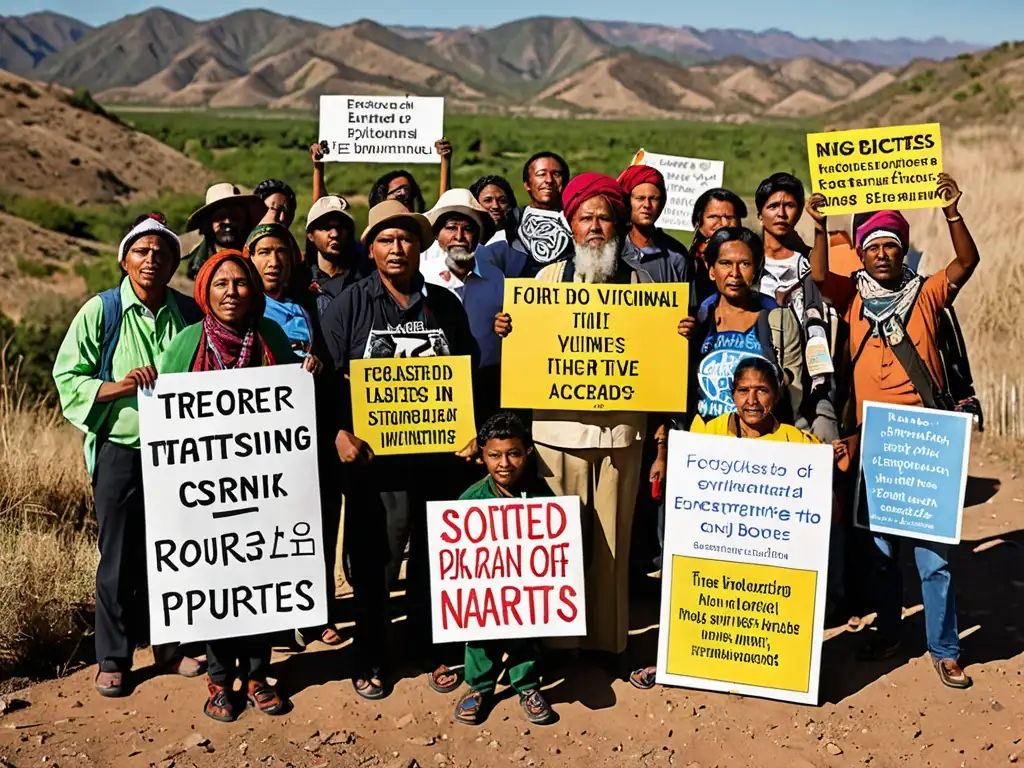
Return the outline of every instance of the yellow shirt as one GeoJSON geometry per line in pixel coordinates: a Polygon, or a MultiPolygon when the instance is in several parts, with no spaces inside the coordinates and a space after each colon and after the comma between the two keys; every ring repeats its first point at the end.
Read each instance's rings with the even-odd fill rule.
{"type": "MultiPolygon", "coordinates": [[[[736,429],[730,422],[731,418],[737,414],[724,414],[712,419],[709,423],[704,423],[699,416],[695,417],[689,431],[694,433],[721,436],[736,436],[736,429]]],[[[803,431],[793,426],[776,422],[776,427],[772,432],[755,439],[772,441],[811,444],[820,444],[820,440],[811,434],[803,431]]]]}

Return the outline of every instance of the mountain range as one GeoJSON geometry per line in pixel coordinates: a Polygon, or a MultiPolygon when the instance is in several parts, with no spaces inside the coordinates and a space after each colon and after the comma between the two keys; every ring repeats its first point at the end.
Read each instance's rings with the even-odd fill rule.
{"type": "Polygon", "coordinates": [[[334,28],[265,11],[248,10],[202,23],[159,7],[94,28],[58,14],[40,13],[22,17],[0,17],[0,66],[25,77],[89,89],[99,101],[182,107],[230,107],[315,108],[320,95],[405,93],[445,96],[451,110],[544,114],[647,117],[678,116],[739,121],[764,116],[789,117],[825,113],[921,73],[924,62],[970,53],[978,47],[944,39],[855,41],[803,39],[782,31],[698,30],[693,28],[548,17],[526,19],[490,28],[435,29],[385,26],[366,20],[334,28]]]}

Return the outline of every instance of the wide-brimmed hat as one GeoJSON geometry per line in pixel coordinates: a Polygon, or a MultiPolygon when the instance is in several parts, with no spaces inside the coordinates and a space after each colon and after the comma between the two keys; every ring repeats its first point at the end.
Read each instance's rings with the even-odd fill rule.
{"type": "Polygon", "coordinates": [[[368,248],[376,233],[388,226],[403,226],[419,236],[421,251],[426,250],[434,241],[435,237],[429,220],[422,214],[410,212],[402,203],[396,200],[385,200],[370,209],[368,216],[368,224],[361,237],[363,244],[368,248]]]}
{"type": "Polygon", "coordinates": [[[214,210],[227,204],[238,204],[248,211],[250,217],[249,226],[255,226],[266,213],[266,205],[260,198],[254,195],[243,193],[240,188],[230,183],[219,183],[209,187],[206,193],[205,205],[194,212],[189,218],[186,225],[186,232],[200,229],[208,217],[214,210]]]}
{"type": "Polygon", "coordinates": [[[355,225],[354,219],[348,211],[349,205],[346,199],[340,196],[329,195],[319,198],[311,207],[307,216],[306,228],[307,232],[311,229],[316,222],[325,217],[332,214],[339,214],[350,221],[353,232],[355,225]]]}
{"type": "Polygon", "coordinates": [[[433,208],[426,212],[425,215],[432,227],[436,236],[440,223],[447,214],[458,214],[475,222],[479,230],[480,242],[486,242],[493,234],[494,221],[491,217],[475,198],[469,189],[461,189],[457,188],[446,191],[439,199],[433,208]]]}

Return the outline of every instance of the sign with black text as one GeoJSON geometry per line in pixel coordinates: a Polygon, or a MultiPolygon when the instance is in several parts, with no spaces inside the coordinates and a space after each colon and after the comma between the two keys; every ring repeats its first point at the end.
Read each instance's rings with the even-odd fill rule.
{"type": "Polygon", "coordinates": [[[320,142],[326,142],[324,161],[402,164],[413,163],[440,163],[440,158],[434,147],[435,142],[443,137],[444,98],[440,97],[384,96],[355,95],[335,96],[324,95],[320,100],[320,142]]]}
{"type": "Polygon", "coordinates": [[[146,518],[146,541],[151,640],[154,644],[211,640],[321,625],[327,622],[326,575],[321,525],[313,377],[296,364],[261,368],[161,375],[152,392],[138,396],[146,518]]]}

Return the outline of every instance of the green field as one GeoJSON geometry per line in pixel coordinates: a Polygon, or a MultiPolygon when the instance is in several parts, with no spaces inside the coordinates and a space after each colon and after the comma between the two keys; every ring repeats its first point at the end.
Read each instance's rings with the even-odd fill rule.
{"type": "MultiPolygon", "coordinates": [[[[574,174],[587,169],[617,175],[641,147],[653,152],[725,160],[725,185],[751,199],[758,181],[775,171],[787,171],[806,177],[806,132],[818,127],[793,124],[722,125],[703,122],[657,121],[611,121],[451,115],[446,117],[446,134],[454,144],[453,186],[467,187],[481,175],[495,173],[506,176],[519,191],[523,161],[537,150],[552,150],[566,157],[574,174]]],[[[267,177],[284,179],[299,192],[301,213],[309,206],[311,166],[307,148],[318,136],[318,126],[313,116],[299,113],[282,117],[270,112],[259,116],[255,112],[151,111],[126,110],[117,115],[126,123],[191,156],[214,171],[222,179],[251,187],[267,177]]],[[[345,196],[365,198],[374,180],[391,168],[375,164],[327,164],[328,190],[345,196]]],[[[436,200],[438,165],[422,165],[409,168],[420,182],[428,207],[436,200]]],[[[355,205],[357,221],[365,221],[365,206],[355,205]]]]}

